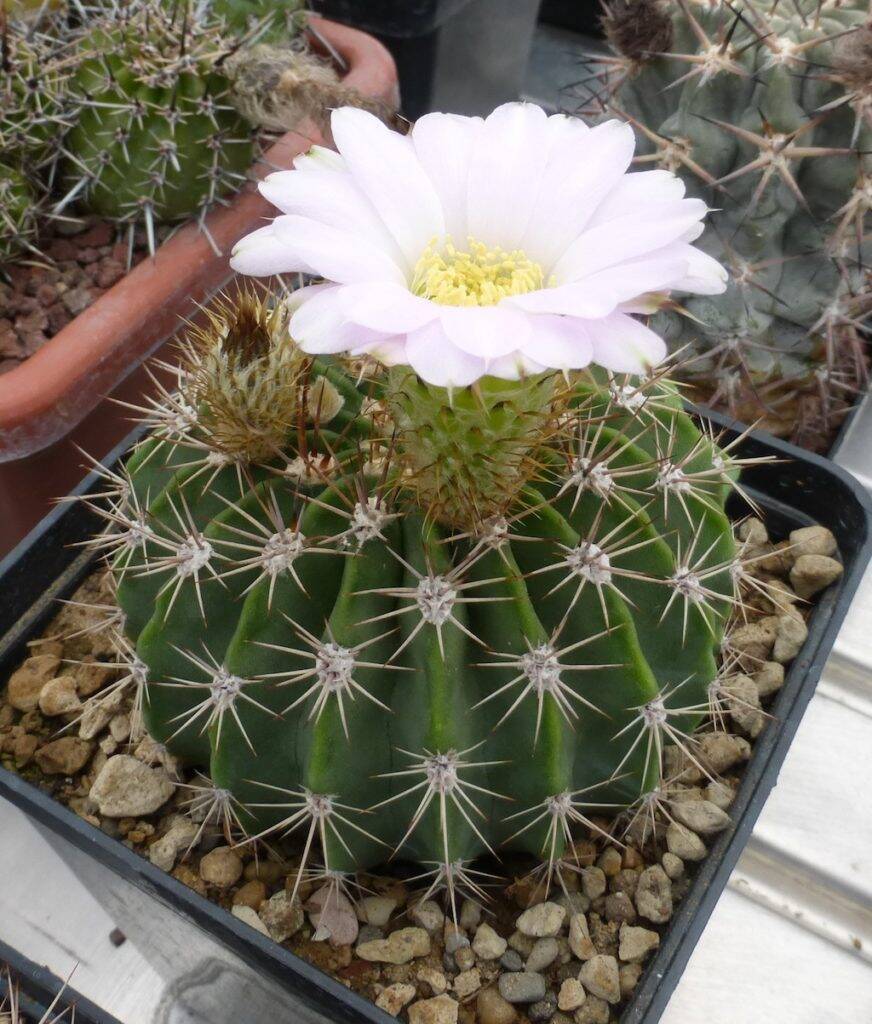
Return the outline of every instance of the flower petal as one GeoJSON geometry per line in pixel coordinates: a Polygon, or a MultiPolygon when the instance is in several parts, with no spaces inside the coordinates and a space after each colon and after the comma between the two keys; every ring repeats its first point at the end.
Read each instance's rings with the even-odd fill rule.
{"type": "Polygon", "coordinates": [[[444,217],[445,230],[459,248],[463,248],[469,233],[467,218],[467,194],[469,171],[474,145],[484,126],[483,118],[440,113],[429,113],[418,119],[412,131],[412,138],[416,153],[440,199],[444,217]]]}
{"type": "Polygon", "coordinates": [[[380,338],[374,341],[370,341],[350,350],[349,355],[354,356],[368,354],[387,366],[402,365],[408,365],[406,350],[406,335],[394,335],[380,338]]]}
{"type": "Polygon", "coordinates": [[[568,283],[560,287],[548,288],[506,298],[503,303],[512,305],[531,313],[540,313],[592,318],[604,316],[612,312],[617,304],[617,300],[608,289],[592,287],[585,281],[568,283]]]}
{"type": "Polygon", "coordinates": [[[446,387],[459,387],[469,385],[486,373],[486,362],[462,351],[446,337],[440,321],[434,321],[407,336],[406,351],[409,363],[421,379],[431,384],[446,387]]]}
{"type": "Polygon", "coordinates": [[[404,255],[409,273],[431,240],[445,234],[445,226],[441,206],[434,187],[418,160],[411,140],[389,129],[375,116],[362,110],[346,107],[333,111],[331,122],[334,139],[356,182],[372,204],[404,255]]]}
{"type": "Polygon", "coordinates": [[[509,380],[517,380],[523,377],[538,374],[549,368],[530,358],[522,352],[516,351],[487,363],[487,375],[509,380]]]}
{"type": "Polygon", "coordinates": [[[523,349],[525,354],[548,367],[564,370],[585,368],[591,361],[593,352],[592,342],[585,322],[577,318],[544,315],[533,318],[531,335],[523,349]]]}
{"type": "Polygon", "coordinates": [[[354,283],[370,281],[392,281],[402,285],[405,279],[400,269],[383,250],[348,232],[299,215],[284,215],[274,219],[273,228],[276,236],[289,252],[320,276],[337,283],[354,283]]]}
{"type": "Polygon", "coordinates": [[[451,342],[468,354],[487,360],[498,358],[523,347],[530,332],[529,319],[520,311],[505,305],[485,307],[437,307],[445,334],[451,342]]]}
{"type": "Polygon", "coordinates": [[[666,345],[660,337],[647,327],[624,313],[617,312],[605,318],[587,322],[586,326],[593,345],[593,362],[615,372],[639,374],[660,363],[666,356],[666,345]]]}
{"type": "Polygon", "coordinates": [[[331,287],[321,291],[303,303],[292,316],[290,324],[290,333],[303,351],[312,354],[332,354],[347,351],[378,339],[379,334],[345,320],[341,307],[341,287],[331,287]]]}
{"type": "Polygon", "coordinates": [[[252,276],[269,276],[292,272],[313,274],[317,272],[288,249],[287,245],[280,241],[271,223],[248,234],[238,241],[233,248],[229,262],[232,269],[237,273],[252,276]]]}
{"type": "Polygon", "coordinates": [[[467,199],[469,235],[490,246],[500,246],[509,251],[519,247],[530,220],[532,209],[531,197],[537,194],[548,156],[547,118],[542,108],[526,103],[506,103],[489,115],[476,139],[470,164],[467,199]]]}
{"type": "Polygon", "coordinates": [[[707,205],[699,199],[684,199],[628,209],[621,217],[585,230],[563,255],[553,269],[553,275],[559,284],[580,280],[596,272],[653,252],[678,239],[705,215],[707,205]]]}
{"type": "Polygon", "coordinates": [[[412,294],[404,287],[391,283],[372,282],[358,285],[350,285],[342,289],[341,305],[347,318],[368,328],[390,334],[408,333],[439,317],[442,308],[430,301],[412,294]]]}
{"type": "Polygon", "coordinates": [[[554,147],[540,182],[530,221],[520,246],[532,258],[542,265],[547,276],[551,268],[593,217],[601,200],[613,190],[630,165],[635,145],[634,133],[628,125],[612,120],[584,133],[572,135],[554,147]]]}
{"type": "Polygon", "coordinates": [[[280,171],[269,175],[257,186],[262,195],[285,214],[298,214],[359,236],[362,243],[376,246],[384,251],[399,266],[404,266],[404,259],[395,241],[366,197],[349,174],[317,170],[307,173],[292,171],[280,171]]]}

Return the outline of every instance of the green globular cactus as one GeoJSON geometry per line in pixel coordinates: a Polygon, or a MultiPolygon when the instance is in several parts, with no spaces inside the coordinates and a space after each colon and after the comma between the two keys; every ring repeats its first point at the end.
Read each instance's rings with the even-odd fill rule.
{"type": "Polygon", "coordinates": [[[9,17],[5,8],[0,8],[0,159],[18,166],[26,166],[32,171],[41,170],[57,153],[57,137],[65,126],[64,100],[69,68],[61,53],[62,48],[53,18],[44,10],[41,17],[32,23],[9,17]]]}
{"type": "Polygon", "coordinates": [[[229,82],[219,65],[234,49],[214,27],[195,25],[188,3],[167,5],[140,0],[127,6],[116,6],[88,20],[75,44],[78,66],[70,84],[75,123],[65,138],[64,194],[57,207],[61,211],[74,201],[88,212],[129,224],[145,223],[153,250],[155,223],[170,223],[205,214],[227,195],[241,188],[254,155],[251,127],[229,102],[229,82]]]}
{"type": "Polygon", "coordinates": [[[24,251],[32,250],[36,235],[38,198],[34,193],[22,173],[14,168],[0,163],[0,264],[24,251]]]}
{"type": "Polygon", "coordinates": [[[866,378],[865,321],[871,305],[865,268],[868,261],[867,222],[872,203],[872,31],[867,0],[706,0],[609,0],[603,24],[615,55],[600,62],[586,107],[591,113],[628,116],[637,130],[639,169],[665,168],[681,175],[689,193],[705,198],[713,209],[699,245],[727,267],[731,281],[725,295],[691,297],[682,309],[660,312],[651,325],[688,359],[683,374],[699,387],[703,399],[749,421],[762,420],[767,428],[810,446],[824,445],[866,378]]]}
{"type": "Polygon", "coordinates": [[[195,0],[194,11],[198,24],[217,24],[225,35],[245,38],[250,42],[286,43],[295,38],[305,26],[308,17],[305,0],[215,0],[195,0]]]}
{"type": "Polygon", "coordinates": [[[283,316],[249,298],[228,304],[188,349],[177,392],[165,392],[144,415],[152,430],[112,481],[107,530],[94,544],[111,556],[125,636],[126,670],[117,686],[135,686],[148,733],[186,763],[208,769],[214,798],[248,837],[297,835],[310,861],[319,847],[327,872],[349,872],[399,857],[420,863],[430,891],[478,886],[471,860],[500,847],[533,853],[556,871],[589,806],[641,806],[663,781],[666,748],[674,744],[694,759],[694,736],[718,677],[716,660],[742,569],[723,507],[738,464],[687,416],[673,386],[657,375],[645,380],[587,372],[510,382],[488,378],[452,393],[426,384],[404,369],[275,356],[286,339],[283,316]],[[240,374],[274,388],[274,401],[248,402],[240,374]],[[230,417],[232,432],[215,431],[215,420],[230,417]]]}

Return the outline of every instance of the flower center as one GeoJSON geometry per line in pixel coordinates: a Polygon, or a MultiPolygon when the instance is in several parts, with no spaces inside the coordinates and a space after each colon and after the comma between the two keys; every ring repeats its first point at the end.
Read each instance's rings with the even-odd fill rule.
{"type": "Polygon", "coordinates": [[[499,247],[490,247],[469,236],[466,251],[456,248],[450,238],[444,239],[441,244],[434,240],[427,247],[415,266],[411,289],[413,293],[442,305],[461,306],[495,306],[506,296],[524,294],[544,287],[544,274],[541,266],[527,257],[521,249],[508,252],[499,247]]]}

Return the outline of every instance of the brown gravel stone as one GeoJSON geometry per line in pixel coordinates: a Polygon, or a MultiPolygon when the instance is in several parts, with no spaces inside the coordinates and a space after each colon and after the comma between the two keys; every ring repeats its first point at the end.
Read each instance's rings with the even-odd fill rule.
{"type": "Polygon", "coordinates": [[[34,710],[38,707],[40,693],[43,687],[55,674],[61,659],[51,654],[30,656],[10,677],[7,690],[7,699],[13,708],[25,712],[34,710]]]}
{"type": "Polygon", "coordinates": [[[48,775],[72,775],[81,770],[88,761],[93,750],[93,745],[76,737],[63,737],[40,748],[35,755],[36,762],[41,770],[48,775]]]}

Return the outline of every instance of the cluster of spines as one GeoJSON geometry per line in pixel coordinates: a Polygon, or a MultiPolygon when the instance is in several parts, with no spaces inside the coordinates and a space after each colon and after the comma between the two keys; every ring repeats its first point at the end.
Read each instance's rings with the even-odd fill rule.
{"type": "Polygon", "coordinates": [[[90,507],[103,510],[108,525],[93,546],[110,557],[118,587],[151,580],[146,606],[125,598],[136,627],[111,612],[122,669],[115,689],[128,689],[159,741],[191,760],[211,758],[213,779],[196,791],[239,842],[298,834],[310,862],[319,848],[327,877],[340,876],[350,865],[413,856],[425,863],[424,891],[483,896],[485,882],[453,842],[458,828],[483,852],[519,842],[540,855],[547,884],[568,869],[573,827],[594,827],[599,806],[657,809],[655,795],[667,788],[665,750],[673,745],[697,765],[695,729],[724,727],[729,664],[701,687],[692,677],[659,684],[635,705],[624,707],[619,729],[577,683],[588,672],[622,671],[624,664],[585,656],[621,630],[611,595],[636,609],[627,591],[640,582],[666,588],[660,620],[673,616],[679,646],[691,633],[716,649],[727,606],[740,618],[748,580],[756,581],[752,558],[714,554],[699,517],[717,511],[744,463],[709,435],[696,433],[676,410],[674,390],[662,376],[576,380],[579,401],[563,410],[559,433],[548,432],[547,449],[524,499],[434,541],[434,526],[413,509],[407,467],[391,472],[395,449],[376,395],[361,402],[333,367],[319,366],[350,399],[338,422],[301,424],[293,457],[238,459],[232,471],[214,464],[221,451],[198,425],[202,414],[183,387],[195,367],[181,373],[181,392],[167,391],[144,415],[154,431],[125,470],[103,471],[108,487],[90,507]],[[391,720],[391,679],[399,689],[415,674],[407,656],[423,637],[437,667],[458,642],[470,643],[470,671],[482,673],[482,689],[467,701],[469,718],[499,732],[522,708],[531,710],[528,743],[534,752],[548,730],[576,729],[580,714],[593,713],[606,744],[616,744],[610,771],[589,785],[565,785],[526,801],[489,778],[503,779],[511,752],[486,752],[481,739],[409,746],[392,736],[389,767],[372,771],[354,800],[330,785],[330,753],[316,751],[323,787],[251,778],[269,725],[296,713],[303,735],[323,720],[335,720],[336,741],[361,742],[356,721],[368,707],[370,729],[391,720]],[[245,674],[210,650],[207,633],[217,627],[228,588],[240,601],[258,591],[267,628],[252,639],[270,670],[245,674]],[[490,645],[477,631],[488,615],[518,601],[510,581],[536,587],[543,601],[561,598],[565,614],[550,632],[490,645]],[[313,588],[331,571],[378,549],[379,563],[312,626],[287,615],[287,594],[296,591],[315,604],[326,599],[313,588]],[[632,566],[639,553],[657,546],[625,512],[641,509],[652,518],[683,524],[669,574],[660,578],[632,566]],[[587,494],[600,508],[573,544],[541,527],[558,502],[574,510],[587,494]],[[565,639],[566,620],[589,594],[603,626],[578,642],[565,639]],[[390,843],[374,829],[373,820],[388,811],[399,816],[390,843]],[[436,846],[417,848],[414,841],[425,818],[439,835],[436,846]],[[143,660],[161,643],[166,663],[159,680],[143,660]],[[347,618],[350,599],[368,601],[365,619],[347,618]],[[627,450],[645,437],[647,458],[634,464],[627,450]],[[190,482],[165,491],[167,480],[181,466],[190,482]],[[361,407],[376,411],[367,437],[359,421],[361,407]],[[399,542],[401,532],[419,548],[417,557],[399,542]],[[150,618],[151,646],[141,638],[150,618]],[[166,628],[185,609],[178,629],[166,628]]]}
{"type": "Polygon", "coordinates": [[[591,73],[580,84],[587,115],[624,117],[635,126],[643,151],[636,161],[641,170],[658,166],[677,173],[714,207],[705,246],[727,266],[731,284],[723,300],[695,300],[687,305],[693,317],[682,326],[674,313],[661,316],[660,327],[680,345],[692,344],[699,358],[687,361],[685,376],[704,388],[707,402],[747,421],[763,418],[772,429],[813,447],[834,427],[866,380],[869,299],[866,257],[871,204],[869,140],[872,136],[872,33],[865,4],[824,2],[722,3],[701,7],[683,0],[617,0],[604,4],[604,24],[614,55],[592,55],[591,73]],[[774,204],[796,206],[786,225],[754,221],[774,204]],[[748,99],[731,109],[729,96],[747,97],[754,88],[767,90],[759,101],[748,99]],[[758,229],[767,240],[762,253],[758,229]]]}

